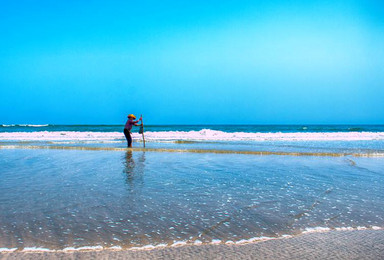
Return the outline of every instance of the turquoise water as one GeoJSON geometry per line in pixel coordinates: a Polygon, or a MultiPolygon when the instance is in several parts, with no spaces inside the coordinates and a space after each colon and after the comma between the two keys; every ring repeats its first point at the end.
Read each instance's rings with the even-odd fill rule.
{"type": "MultiPolygon", "coordinates": [[[[306,152],[323,153],[384,153],[384,125],[231,125],[207,125],[181,126],[175,125],[173,126],[145,126],[146,147],[157,149],[202,149],[240,151],[306,152]]],[[[117,148],[125,148],[127,144],[122,131],[123,125],[0,125],[0,146],[10,145],[27,146],[35,145],[40,146],[63,146],[117,148]]],[[[143,137],[137,133],[139,127],[135,127],[133,131],[134,147],[143,147],[143,137]]]]}
{"type": "Polygon", "coordinates": [[[107,247],[118,246],[125,248],[164,244],[171,245],[179,241],[188,243],[220,241],[225,242],[260,237],[279,237],[286,234],[298,234],[309,228],[322,227],[336,228],[343,227],[384,227],[384,158],[300,156],[285,156],[275,155],[263,156],[231,154],[122,151],[92,151],[29,149],[1,149],[0,154],[0,248],[16,248],[20,249],[33,247],[53,249],[62,249],[70,247],[97,246],[107,247]]]}
{"type": "MultiPolygon", "coordinates": [[[[199,131],[203,129],[209,129],[230,132],[348,132],[355,131],[384,132],[384,125],[308,125],[302,124],[304,125],[145,125],[145,131],[199,131]]],[[[119,125],[54,125],[46,124],[48,125],[6,124],[2,124],[0,127],[0,132],[16,132],[21,131],[26,132],[41,131],[79,131],[86,132],[90,131],[101,132],[119,132],[124,126],[123,124],[119,125]]]]}

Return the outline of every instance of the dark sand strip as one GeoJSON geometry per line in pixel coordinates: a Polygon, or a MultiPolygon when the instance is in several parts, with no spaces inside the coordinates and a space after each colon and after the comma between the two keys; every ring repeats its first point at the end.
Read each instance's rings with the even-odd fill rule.
{"type": "Polygon", "coordinates": [[[66,150],[77,150],[100,151],[122,151],[145,152],[158,152],[181,153],[204,153],[227,154],[236,154],[259,155],[277,155],[300,156],[315,156],[338,157],[350,156],[359,157],[384,157],[384,153],[380,151],[381,152],[363,153],[344,153],[322,152],[291,152],[269,151],[254,151],[232,150],[206,149],[175,149],[153,148],[125,148],[103,147],[72,146],[49,146],[27,145],[0,145],[0,149],[43,149],[66,150]]]}
{"type": "Polygon", "coordinates": [[[213,245],[187,246],[157,249],[147,250],[125,250],[113,251],[109,250],[74,252],[69,253],[59,252],[47,252],[35,253],[20,252],[4,253],[0,254],[0,259],[29,259],[33,260],[44,259],[384,259],[384,230],[362,230],[358,231],[335,231],[323,233],[309,233],[290,238],[279,239],[242,245],[213,245]]]}

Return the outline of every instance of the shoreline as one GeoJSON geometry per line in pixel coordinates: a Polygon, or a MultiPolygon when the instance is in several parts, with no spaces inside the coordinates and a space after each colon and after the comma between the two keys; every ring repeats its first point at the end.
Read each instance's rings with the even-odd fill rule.
{"type": "Polygon", "coordinates": [[[136,148],[138,147],[130,148],[104,147],[78,146],[74,146],[40,145],[0,145],[0,149],[8,150],[17,149],[24,149],[33,150],[37,149],[58,150],[76,150],[99,151],[121,151],[144,152],[161,152],[184,153],[201,153],[224,154],[234,154],[253,155],[264,156],[269,155],[292,156],[302,156],[325,157],[344,157],[348,156],[359,157],[384,157],[384,153],[382,151],[369,153],[359,153],[353,152],[349,153],[339,152],[300,152],[268,151],[253,151],[241,150],[207,149],[186,149],[164,148],[136,148]]]}
{"type": "Polygon", "coordinates": [[[218,244],[186,245],[156,248],[126,249],[104,249],[73,251],[28,251],[0,252],[0,259],[74,259],[72,258],[81,259],[97,258],[106,259],[162,259],[166,258],[179,259],[248,259],[252,258],[269,259],[307,259],[326,258],[330,259],[334,258],[341,259],[378,259],[384,256],[384,229],[349,230],[328,230],[310,231],[294,236],[282,237],[256,241],[240,244],[218,244]]]}

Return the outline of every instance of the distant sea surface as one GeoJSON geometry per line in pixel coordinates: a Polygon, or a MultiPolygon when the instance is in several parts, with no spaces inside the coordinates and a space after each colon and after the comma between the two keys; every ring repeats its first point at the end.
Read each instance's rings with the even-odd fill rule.
{"type": "MultiPolygon", "coordinates": [[[[203,129],[208,129],[226,132],[244,132],[248,133],[255,132],[260,132],[264,133],[271,132],[356,132],[384,132],[384,125],[145,125],[146,131],[152,131],[156,132],[163,131],[199,131],[203,129]]],[[[16,132],[21,131],[25,132],[42,131],[80,131],[84,132],[88,131],[97,132],[120,132],[125,125],[61,125],[45,124],[41,125],[25,124],[2,124],[0,127],[0,132],[16,132]]]]}

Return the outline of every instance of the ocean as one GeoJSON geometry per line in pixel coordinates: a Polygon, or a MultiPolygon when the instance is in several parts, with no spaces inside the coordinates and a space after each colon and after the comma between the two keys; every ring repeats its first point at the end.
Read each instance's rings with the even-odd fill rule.
{"type": "MultiPolygon", "coordinates": [[[[146,131],[152,131],[156,132],[167,131],[199,131],[205,129],[227,132],[240,132],[251,133],[260,132],[264,133],[275,132],[356,132],[384,132],[384,125],[151,125],[145,126],[146,131]]],[[[123,129],[124,125],[66,125],[40,124],[0,124],[0,132],[21,132],[50,131],[60,131],[101,132],[119,132],[123,129]]]]}
{"type": "Polygon", "coordinates": [[[145,149],[137,127],[133,131],[133,149],[127,149],[121,125],[0,125],[0,251],[69,250],[123,248],[144,249],[158,247],[220,243],[244,243],[297,235],[307,232],[322,232],[335,230],[384,229],[384,125],[291,125],[271,126],[243,125],[145,126],[145,149]]]}

